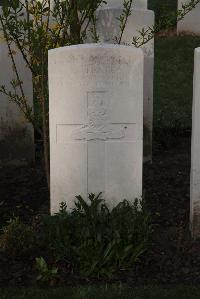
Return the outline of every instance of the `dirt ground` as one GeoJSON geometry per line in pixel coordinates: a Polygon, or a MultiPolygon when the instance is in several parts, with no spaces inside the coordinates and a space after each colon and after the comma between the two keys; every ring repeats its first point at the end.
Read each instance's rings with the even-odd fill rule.
{"type": "MultiPolygon", "coordinates": [[[[151,246],[149,250],[137,264],[135,268],[128,272],[122,271],[116,274],[114,281],[121,281],[131,284],[145,284],[200,283],[200,241],[193,242],[190,237],[189,228],[189,190],[190,168],[190,134],[170,137],[164,134],[164,137],[154,144],[154,148],[153,163],[144,165],[144,195],[151,217],[151,222],[153,230],[151,246]]],[[[9,167],[0,169],[0,225],[5,224],[8,219],[14,215],[18,216],[28,223],[39,214],[45,214],[49,212],[49,196],[43,171],[41,166],[38,164],[31,167],[9,167]]],[[[0,254],[0,286],[12,286],[23,285],[28,286],[32,285],[32,278],[34,271],[33,258],[29,257],[24,260],[20,260],[14,261],[0,254]]],[[[81,281],[73,276],[68,282],[73,285],[81,281]]],[[[90,280],[85,283],[92,283],[90,280]]]]}

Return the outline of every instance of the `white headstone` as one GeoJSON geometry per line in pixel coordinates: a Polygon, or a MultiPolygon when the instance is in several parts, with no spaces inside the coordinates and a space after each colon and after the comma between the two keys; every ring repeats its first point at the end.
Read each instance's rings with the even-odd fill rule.
{"type": "MultiPolygon", "coordinates": [[[[200,3],[198,3],[196,7],[191,11],[185,15],[184,19],[183,19],[177,23],[177,30],[178,34],[183,33],[181,32],[192,33],[198,35],[200,35],[200,3]]],[[[182,4],[187,4],[191,2],[190,0],[178,0],[178,9],[182,9],[182,4]]]]}
{"type": "Polygon", "coordinates": [[[59,210],[59,206],[62,201],[67,202],[68,208],[73,208],[75,195],[82,195],[86,200],[88,193],[102,193],[110,208],[124,199],[131,200],[142,197],[142,145],[143,107],[143,55],[141,50],[125,46],[98,44],[87,44],[60,48],[49,51],[49,90],[50,112],[50,153],[51,175],[51,212],[53,213],[59,210]]]}
{"type": "Polygon", "coordinates": [[[191,175],[190,196],[190,214],[191,228],[192,234],[194,238],[200,237],[200,48],[195,49],[194,66],[193,92],[193,101],[192,124],[192,136],[191,159],[191,175]]]}
{"type": "MultiPolygon", "coordinates": [[[[114,8],[118,7],[119,8],[123,7],[124,0],[106,0],[107,4],[105,4],[102,6],[109,8],[114,8]]],[[[132,2],[132,6],[133,8],[142,9],[147,9],[147,0],[133,0],[132,2]]]]}
{"type": "MultiPolygon", "coordinates": [[[[152,158],[152,141],[153,119],[153,92],[154,70],[154,38],[142,47],[144,54],[144,117],[144,161],[150,161],[152,158]]],[[[118,19],[122,12],[122,9],[112,8],[114,9],[99,9],[97,13],[97,23],[96,25],[97,33],[99,36],[100,42],[109,43],[115,43],[114,36],[119,36],[120,30],[120,24],[118,19]]],[[[128,19],[122,40],[122,43],[131,45],[133,36],[138,36],[138,30],[145,29],[154,25],[154,15],[153,11],[148,10],[144,10],[132,9],[131,14],[128,19]]]]}
{"type": "MultiPolygon", "coordinates": [[[[0,165],[13,164],[21,164],[32,162],[34,159],[34,134],[33,129],[31,124],[26,121],[23,114],[15,103],[11,103],[8,97],[1,93],[0,94],[0,165]]],[[[5,85],[9,91],[13,91],[10,81],[16,78],[12,66],[11,59],[8,55],[8,49],[5,41],[1,37],[0,44],[0,85],[5,85]]],[[[32,106],[33,97],[32,84],[32,79],[31,74],[29,70],[26,66],[22,57],[19,53],[14,56],[19,73],[20,79],[23,83],[25,94],[29,102],[29,105],[32,106]]]]}

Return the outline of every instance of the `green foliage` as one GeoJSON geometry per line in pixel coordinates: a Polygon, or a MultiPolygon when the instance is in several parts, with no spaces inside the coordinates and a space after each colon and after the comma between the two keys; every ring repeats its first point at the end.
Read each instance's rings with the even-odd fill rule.
{"type": "Polygon", "coordinates": [[[136,200],[134,205],[125,200],[110,211],[99,195],[90,194],[87,202],[81,196],[77,196],[75,207],[72,212],[68,212],[65,204],[62,204],[60,212],[51,217],[47,217],[44,222],[44,243],[48,245],[52,250],[57,260],[66,262],[70,264],[73,270],[79,270],[83,275],[111,276],[114,271],[121,269],[127,269],[134,266],[134,264],[137,260],[147,249],[149,238],[150,228],[148,220],[148,216],[141,202],[136,200]]]}
{"type": "Polygon", "coordinates": [[[29,226],[21,222],[19,218],[17,216],[16,218],[10,219],[7,225],[3,227],[2,232],[0,236],[0,250],[4,252],[12,257],[20,256],[28,254],[32,249],[34,245],[35,239],[35,237],[33,229],[29,226]]]}
{"type": "Polygon", "coordinates": [[[53,267],[52,269],[48,268],[48,266],[46,262],[43,257],[40,257],[36,258],[36,269],[38,270],[39,274],[37,277],[37,280],[43,282],[49,282],[56,278],[58,275],[58,268],[53,267]]]}

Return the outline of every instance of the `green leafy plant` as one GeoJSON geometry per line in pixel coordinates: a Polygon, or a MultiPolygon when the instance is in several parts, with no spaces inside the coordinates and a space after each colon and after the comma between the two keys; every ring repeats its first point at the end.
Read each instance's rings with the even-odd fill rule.
{"type": "Polygon", "coordinates": [[[47,264],[43,257],[40,257],[36,258],[36,269],[38,270],[39,274],[37,277],[37,280],[43,282],[49,282],[56,278],[58,275],[58,268],[54,267],[50,269],[47,264]]]}
{"type": "Polygon", "coordinates": [[[4,252],[12,257],[20,256],[28,254],[33,248],[35,243],[35,236],[33,228],[26,224],[22,223],[18,217],[9,220],[7,225],[2,228],[2,233],[0,236],[0,250],[4,252]]]}
{"type": "Polygon", "coordinates": [[[133,204],[125,200],[110,211],[102,198],[98,195],[90,194],[86,202],[80,195],[76,199],[75,208],[70,212],[66,209],[66,205],[62,204],[62,209],[56,215],[48,217],[44,220],[44,243],[50,247],[57,261],[64,261],[70,264],[73,271],[80,271],[82,274],[90,276],[110,276],[116,271],[122,269],[127,269],[134,266],[135,263],[148,248],[150,230],[149,217],[143,206],[142,202],[136,200],[133,204]]]}

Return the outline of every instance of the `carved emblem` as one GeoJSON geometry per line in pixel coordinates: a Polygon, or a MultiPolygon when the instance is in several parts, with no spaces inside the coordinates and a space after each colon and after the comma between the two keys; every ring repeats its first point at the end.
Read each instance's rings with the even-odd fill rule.
{"type": "Polygon", "coordinates": [[[100,140],[115,139],[119,139],[124,138],[125,134],[125,128],[117,129],[113,129],[109,120],[109,101],[106,97],[106,92],[88,92],[87,107],[88,120],[87,123],[78,129],[74,130],[71,135],[71,138],[75,140],[100,140]]]}

